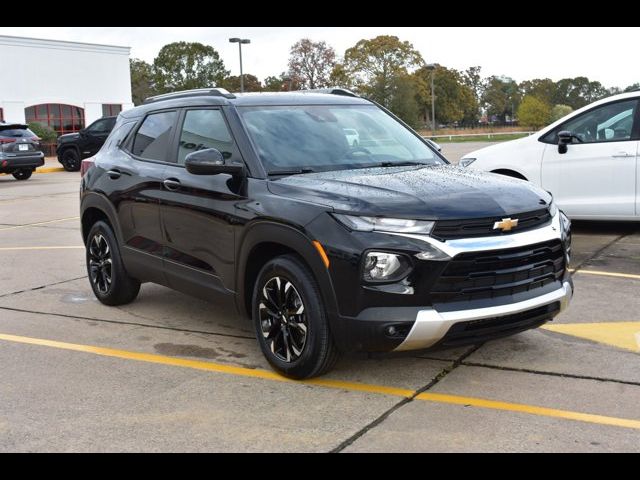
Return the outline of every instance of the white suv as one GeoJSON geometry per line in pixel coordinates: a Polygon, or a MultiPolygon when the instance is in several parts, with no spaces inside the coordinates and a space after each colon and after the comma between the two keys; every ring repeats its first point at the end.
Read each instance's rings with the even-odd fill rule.
{"type": "Polygon", "coordinates": [[[527,180],[544,188],[552,193],[557,204],[571,219],[614,220],[640,220],[640,114],[640,91],[605,98],[575,111],[529,137],[490,146],[467,154],[460,162],[462,166],[506,175],[527,180]]]}

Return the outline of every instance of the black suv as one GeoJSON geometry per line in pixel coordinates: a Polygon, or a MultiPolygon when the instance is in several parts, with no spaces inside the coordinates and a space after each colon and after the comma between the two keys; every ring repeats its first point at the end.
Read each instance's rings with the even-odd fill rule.
{"type": "Polygon", "coordinates": [[[105,142],[116,122],[117,117],[104,117],[95,121],[87,127],[76,133],[65,134],[58,137],[56,151],[58,159],[66,171],[76,171],[80,170],[82,159],[90,157],[96,154],[105,142]]]}
{"type": "Polygon", "coordinates": [[[567,268],[570,249],[570,221],[554,206],[550,194],[524,181],[452,166],[425,140],[383,107],[341,89],[318,92],[231,94],[220,88],[161,95],[119,115],[115,128],[81,182],[81,218],[88,273],[94,293],[103,304],[120,305],[134,300],[142,282],[154,282],[209,300],[231,299],[240,313],[252,318],[260,348],[272,366],[287,377],[306,378],[329,370],[340,351],[388,352],[475,343],[539,326],[557,315],[569,302],[573,289],[567,268]],[[345,129],[359,133],[358,146],[348,141],[345,129]]]}

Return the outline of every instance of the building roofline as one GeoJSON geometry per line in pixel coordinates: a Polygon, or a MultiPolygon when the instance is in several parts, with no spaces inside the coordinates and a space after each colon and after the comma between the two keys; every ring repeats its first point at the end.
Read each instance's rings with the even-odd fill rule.
{"type": "Polygon", "coordinates": [[[60,40],[44,39],[38,38],[0,35],[0,45],[24,47],[35,47],[94,52],[104,53],[123,54],[129,55],[131,48],[127,46],[120,46],[60,40]]]}

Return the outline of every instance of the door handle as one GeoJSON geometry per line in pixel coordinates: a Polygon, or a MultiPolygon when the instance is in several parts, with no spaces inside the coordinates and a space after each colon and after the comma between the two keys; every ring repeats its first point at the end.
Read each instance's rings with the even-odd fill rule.
{"type": "Polygon", "coordinates": [[[612,155],[613,158],[625,158],[634,157],[636,156],[627,152],[619,152],[617,153],[612,155]]]}
{"type": "Polygon", "coordinates": [[[112,179],[117,179],[121,177],[122,172],[116,169],[113,169],[106,172],[108,176],[112,179]]]}
{"type": "Polygon", "coordinates": [[[173,179],[170,178],[163,181],[163,185],[167,190],[174,191],[179,189],[181,185],[180,181],[173,179]]]}

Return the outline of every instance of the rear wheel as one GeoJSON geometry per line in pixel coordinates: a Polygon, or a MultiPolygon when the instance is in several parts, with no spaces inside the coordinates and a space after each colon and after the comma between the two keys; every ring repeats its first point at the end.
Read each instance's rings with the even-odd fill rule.
{"type": "Polygon", "coordinates": [[[86,246],[86,258],[87,270],[91,286],[95,295],[102,304],[115,306],[129,303],[135,299],[140,289],[140,282],[127,274],[122,261],[115,236],[110,226],[101,220],[93,225],[88,234],[86,246]]]}
{"type": "Polygon", "coordinates": [[[63,166],[65,170],[71,172],[80,170],[81,163],[79,154],[74,148],[69,148],[63,152],[61,157],[60,162],[63,166]]]}
{"type": "Polygon", "coordinates": [[[14,171],[12,174],[16,180],[25,180],[29,179],[32,175],[32,170],[28,169],[21,169],[14,171]]]}
{"type": "Polygon", "coordinates": [[[259,344],[263,353],[272,367],[281,374],[294,379],[302,379],[320,375],[332,368],[338,357],[338,351],[335,346],[330,332],[326,313],[317,283],[304,263],[295,255],[285,255],[276,258],[267,263],[259,274],[253,291],[252,315],[259,344]]]}

